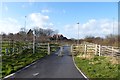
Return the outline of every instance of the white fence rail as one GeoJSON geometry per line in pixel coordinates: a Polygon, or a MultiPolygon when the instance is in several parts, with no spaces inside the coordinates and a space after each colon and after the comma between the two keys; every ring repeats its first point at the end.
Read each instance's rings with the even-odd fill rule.
{"type": "Polygon", "coordinates": [[[43,49],[47,49],[48,53],[47,51],[47,54],[50,55],[50,47],[49,43],[39,43],[38,42],[37,47],[41,47],[43,49]]]}
{"type": "Polygon", "coordinates": [[[72,45],[71,48],[71,53],[72,51],[75,55],[79,53],[88,54],[93,54],[101,56],[111,56],[115,57],[120,56],[120,51],[118,47],[108,46],[102,46],[97,44],[89,43],[88,43],[86,44],[72,45]]]}
{"type": "Polygon", "coordinates": [[[2,55],[20,54],[19,53],[22,53],[23,50],[25,50],[25,49],[29,49],[29,50],[33,49],[33,53],[35,53],[36,50],[39,49],[39,52],[40,50],[44,50],[47,51],[47,54],[50,55],[50,52],[51,52],[52,48],[57,47],[58,46],[52,45],[50,43],[36,43],[33,45],[33,43],[26,43],[26,44],[24,43],[24,45],[21,45],[19,46],[20,45],[15,42],[12,43],[13,46],[10,46],[11,44],[10,41],[3,41],[3,43],[0,44],[2,46],[0,47],[0,51],[2,55]],[[2,45],[2,44],[4,44],[2,45]],[[34,46],[34,47],[33,47],[34,46]]]}

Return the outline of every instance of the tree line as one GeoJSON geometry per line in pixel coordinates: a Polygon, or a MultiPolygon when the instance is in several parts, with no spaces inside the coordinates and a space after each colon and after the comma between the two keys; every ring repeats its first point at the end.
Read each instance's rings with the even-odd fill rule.
{"type": "Polygon", "coordinates": [[[119,44],[120,40],[120,36],[118,35],[109,34],[107,35],[103,38],[101,37],[87,36],[83,39],[80,39],[80,42],[86,41],[87,42],[94,43],[107,46],[117,46],[118,47],[120,43],[119,44]]]}
{"type": "MultiPolygon", "coordinates": [[[[58,34],[58,33],[55,29],[55,31],[51,29],[50,29],[34,28],[33,30],[31,29],[27,31],[23,28],[19,31],[20,32],[14,34],[12,33],[7,34],[3,33],[2,36],[3,41],[7,40],[8,41],[20,41],[33,42],[33,37],[35,37],[36,42],[58,42],[62,43],[60,42],[65,43],[63,42],[70,44],[77,44],[77,42],[78,40],[73,38],[69,39],[68,38],[63,36],[62,34],[58,34]]],[[[120,45],[119,41],[120,43],[120,35],[116,35],[110,34],[108,35],[107,35],[103,38],[101,37],[87,36],[84,38],[83,39],[79,39],[79,43],[81,43],[85,41],[87,42],[94,43],[102,45],[111,46],[118,46],[120,45]]]]}
{"type": "Polygon", "coordinates": [[[56,41],[62,40],[66,40],[68,39],[61,34],[58,34],[56,30],[55,31],[51,29],[47,29],[37,28],[32,29],[34,30],[30,29],[27,31],[23,28],[22,27],[18,33],[8,33],[10,34],[3,33],[2,36],[3,41],[12,41],[10,40],[15,41],[23,41],[32,42],[33,41],[33,37],[35,37],[36,42],[44,42],[55,41],[58,40],[56,41]]]}

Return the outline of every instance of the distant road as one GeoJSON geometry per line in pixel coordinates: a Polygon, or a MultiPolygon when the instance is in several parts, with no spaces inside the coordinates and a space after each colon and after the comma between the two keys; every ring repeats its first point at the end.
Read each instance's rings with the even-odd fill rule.
{"type": "Polygon", "coordinates": [[[64,45],[63,50],[64,55],[62,57],[58,56],[58,54],[59,52],[46,57],[41,59],[34,64],[17,72],[13,75],[8,78],[82,78],[80,79],[79,80],[83,79],[86,80],[82,75],[82,74],[79,73],[77,69],[76,69],[72,60],[72,57],[68,55],[70,54],[69,50],[69,47],[65,46],[64,45]]]}

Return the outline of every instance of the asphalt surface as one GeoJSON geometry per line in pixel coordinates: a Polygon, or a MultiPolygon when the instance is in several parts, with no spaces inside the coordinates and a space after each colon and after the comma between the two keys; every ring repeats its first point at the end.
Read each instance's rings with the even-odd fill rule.
{"type": "Polygon", "coordinates": [[[34,64],[24,69],[23,69],[11,76],[8,78],[84,78],[78,71],[75,67],[72,59],[72,56],[69,56],[70,52],[69,51],[69,47],[65,46],[63,48],[63,56],[58,56],[59,52],[59,51],[54,54],[51,55],[41,59],[34,64]]]}

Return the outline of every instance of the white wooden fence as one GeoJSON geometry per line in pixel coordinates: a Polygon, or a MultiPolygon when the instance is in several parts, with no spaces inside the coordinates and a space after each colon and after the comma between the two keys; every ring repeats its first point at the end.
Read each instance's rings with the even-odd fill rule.
{"type": "Polygon", "coordinates": [[[16,54],[18,54],[22,52],[23,50],[32,48],[32,43],[27,43],[27,45],[21,46],[16,46],[16,42],[13,42],[13,47],[9,46],[10,44],[10,40],[9,42],[7,41],[8,42],[2,41],[3,43],[0,44],[3,46],[0,47],[0,51],[2,55],[11,55],[9,54],[11,50],[11,53],[16,54]],[[5,43],[5,47],[4,45],[5,43]],[[7,48],[6,46],[7,44],[7,48]]]}
{"type": "Polygon", "coordinates": [[[108,46],[102,46],[97,44],[89,43],[84,43],[86,44],[72,45],[71,48],[71,52],[73,52],[75,54],[79,53],[86,54],[93,54],[101,56],[111,56],[115,57],[120,56],[120,51],[118,47],[108,46]]]}
{"type": "Polygon", "coordinates": [[[48,52],[47,53],[49,56],[50,54],[50,47],[49,43],[39,43],[38,42],[37,47],[41,47],[41,48],[46,50],[46,48],[48,52]]]}
{"type": "MultiPolygon", "coordinates": [[[[36,49],[35,48],[39,48],[39,50],[43,50],[47,51],[47,54],[50,55],[51,50],[53,47],[57,47],[53,45],[54,46],[50,46],[50,44],[48,43],[38,43],[34,44],[34,48],[33,46],[33,43],[27,43],[26,45],[22,46],[15,47],[16,46],[15,42],[14,45],[13,43],[14,47],[9,47],[4,46],[0,47],[0,52],[4,54],[1,55],[12,55],[8,53],[10,53],[10,49],[11,51],[11,53],[14,54],[18,54],[22,52],[23,50],[28,49],[33,49],[33,52],[34,54],[36,49]]],[[[8,45],[10,44],[5,42],[6,45],[8,45]]],[[[5,43],[1,43],[1,45],[3,44],[5,43]]]]}

